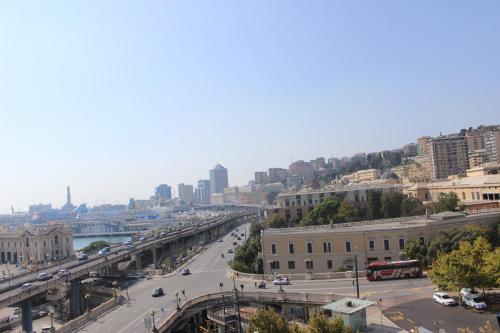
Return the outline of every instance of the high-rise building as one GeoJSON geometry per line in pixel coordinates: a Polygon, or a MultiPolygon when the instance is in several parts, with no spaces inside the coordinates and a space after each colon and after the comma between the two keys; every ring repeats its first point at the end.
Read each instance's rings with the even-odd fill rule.
{"type": "Polygon", "coordinates": [[[255,172],[254,176],[255,178],[255,183],[258,184],[264,184],[268,182],[268,175],[266,171],[258,171],[260,172],[255,172]]]}
{"type": "Polygon", "coordinates": [[[269,168],[268,171],[268,181],[271,183],[279,182],[284,183],[288,182],[287,181],[288,170],[287,169],[279,168],[269,168]]]}
{"type": "Polygon", "coordinates": [[[183,201],[187,205],[188,205],[194,202],[194,198],[193,187],[192,185],[187,185],[183,183],[179,184],[178,185],[178,191],[179,199],[183,201]]]}
{"type": "Polygon", "coordinates": [[[209,171],[210,186],[210,190],[211,194],[219,193],[223,193],[224,188],[228,187],[228,172],[226,168],[219,164],[217,164],[213,169],[209,171]]]}
{"type": "Polygon", "coordinates": [[[420,156],[429,155],[429,142],[432,138],[428,136],[424,136],[417,138],[417,154],[420,156]]]}
{"type": "Polygon", "coordinates": [[[324,157],[319,157],[315,159],[310,161],[311,166],[313,167],[314,171],[319,171],[321,167],[322,168],[325,168],[326,166],[326,162],[324,157]]]}
{"type": "Polygon", "coordinates": [[[313,179],[314,181],[315,175],[314,170],[311,163],[303,161],[304,160],[298,160],[300,161],[293,162],[289,167],[289,171],[291,176],[298,176],[302,178],[303,183],[307,183],[312,181],[313,179]]]}
{"type": "Polygon", "coordinates": [[[486,163],[487,161],[487,157],[485,151],[485,149],[478,149],[476,150],[469,150],[468,153],[469,168],[475,168],[480,166],[486,163]]]}
{"type": "Polygon", "coordinates": [[[500,131],[487,131],[489,132],[485,132],[483,137],[484,139],[484,144],[485,152],[488,162],[493,163],[500,163],[500,131]]]}
{"type": "Polygon", "coordinates": [[[471,129],[465,133],[467,146],[468,151],[475,151],[484,149],[484,142],[483,135],[484,131],[479,129],[475,129],[473,130],[471,129]]]}
{"type": "Polygon", "coordinates": [[[170,200],[172,199],[171,188],[169,185],[165,184],[160,184],[155,190],[155,197],[158,199],[170,200]]]}
{"type": "Polygon", "coordinates": [[[196,196],[198,201],[207,203],[210,202],[210,193],[211,195],[210,188],[210,181],[208,180],[203,180],[203,179],[198,181],[198,186],[196,190],[196,196]]]}
{"type": "Polygon", "coordinates": [[[433,179],[444,179],[451,175],[455,175],[464,174],[468,168],[468,163],[467,146],[465,136],[455,135],[449,135],[445,136],[441,136],[430,140],[428,145],[432,163],[433,179]]]}

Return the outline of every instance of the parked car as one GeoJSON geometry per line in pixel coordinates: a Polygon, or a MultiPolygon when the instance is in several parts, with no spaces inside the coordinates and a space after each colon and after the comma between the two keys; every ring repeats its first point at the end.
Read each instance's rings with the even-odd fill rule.
{"type": "Polygon", "coordinates": [[[434,301],[445,306],[452,306],[457,304],[456,301],[447,294],[443,292],[436,292],[435,294],[434,292],[433,299],[434,301]]]}
{"type": "Polygon", "coordinates": [[[132,250],[136,247],[133,246],[135,245],[130,244],[126,245],[126,249],[128,250],[132,250]]]}
{"type": "Polygon", "coordinates": [[[37,280],[39,281],[43,281],[51,279],[53,275],[50,273],[44,272],[37,274],[37,280]]]}
{"type": "Polygon", "coordinates": [[[163,289],[161,288],[155,288],[152,293],[152,297],[159,297],[164,295],[163,289]]]}
{"type": "Polygon", "coordinates": [[[101,249],[98,253],[99,256],[103,256],[109,254],[111,252],[111,248],[109,247],[105,247],[101,249]]]}
{"type": "Polygon", "coordinates": [[[160,235],[162,237],[166,236],[166,232],[161,232],[160,235]]]}
{"type": "Polygon", "coordinates": [[[266,288],[266,284],[265,281],[260,281],[257,285],[258,288],[260,289],[264,289],[266,288]]]}
{"type": "Polygon", "coordinates": [[[60,269],[58,273],[58,276],[65,276],[69,274],[69,271],[66,269],[60,269]]]}
{"type": "Polygon", "coordinates": [[[183,270],[182,268],[181,274],[184,275],[189,275],[190,273],[190,272],[189,268],[184,268],[183,270]]]}
{"type": "Polygon", "coordinates": [[[462,299],[464,305],[478,310],[482,310],[486,308],[487,306],[486,304],[480,297],[476,296],[464,296],[462,299]]]}
{"type": "Polygon", "coordinates": [[[220,237],[219,242],[223,242],[223,238],[221,238],[220,237]]]}
{"type": "Polygon", "coordinates": [[[123,245],[127,246],[128,245],[132,245],[132,241],[130,240],[125,240],[123,243],[123,245]]]}
{"type": "Polygon", "coordinates": [[[81,261],[83,260],[87,260],[88,259],[88,255],[84,253],[83,253],[79,255],[77,259],[81,261]]]}
{"type": "Polygon", "coordinates": [[[477,292],[472,288],[462,288],[460,291],[460,296],[463,297],[467,296],[480,297],[479,293],[477,292]]]}
{"type": "Polygon", "coordinates": [[[284,278],[279,278],[274,280],[273,283],[275,285],[288,285],[289,283],[289,279],[286,277],[282,277],[284,278]]]}
{"type": "Polygon", "coordinates": [[[143,242],[147,239],[144,237],[140,237],[139,241],[142,242],[143,242]]]}
{"type": "Polygon", "coordinates": [[[231,248],[226,251],[229,253],[234,253],[234,252],[232,248],[231,248]]]}
{"type": "Polygon", "coordinates": [[[22,285],[21,288],[23,290],[28,290],[35,287],[36,286],[32,283],[26,283],[22,285]]]}

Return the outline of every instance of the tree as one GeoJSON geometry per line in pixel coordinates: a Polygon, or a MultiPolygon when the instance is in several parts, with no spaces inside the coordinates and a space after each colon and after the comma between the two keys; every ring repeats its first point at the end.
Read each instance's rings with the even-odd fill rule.
{"type": "Polygon", "coordinates": [[[407,242],[406,241],[405,248],[403,251],[404,256],[409,259],[416,259],[420,261],[425,267],[428,263],[427,258],[428,253],[428,249],[425,243],[420,240],[411,240],[407,242]]]}
{"type": "Polygon", "coordinates": [[[265,310],[260,309],[249,319],[247,332],[272,333],[290,333],[286,322],[283,316],[279,315],[274,309],[265,310]]]}
{"type": "Polygon", "coordinates": [[[287,225],[285,221],[281,218],[280,218],[278,214],[273,214],[269,219],[267,222],[268,227],[271,228],[282,228],[287,227],[287,225]]]}
{"type": "Polygon", "coordinates": [[[401,216],[401,209],[402,203],[404,196],[401,192],[384,192],[381,196],[381,213],[384,218],[392,218],[401,216]]]}
{"type": "Polygon", "coordinates": [[[337,213],[341,205],[341,199],[338,197],[328,197],[319,204],[304,217],[301,222],[301,226],[319,225],[321,220],[325,224],[326,224],[333,220],[337,213]]]}
{"type": "Polygon", "coordinates": [[[440,289],[447,291],[455,291],[459,292],[461,288],[465,287],[474,288],[472,287],[487,288],[491,288],[499,285],[500,281],[499,277],[500,273],[500,251],[496,250],[492,252],[492,247],[484,237],[479,237],[472,243],[464,241],[460,243],[459,248],[448,253],[439,254],[430,271],[429,275],[433,283],[437,285],[440,289]]]}
{"type": "Polygon", "coordinates": [[[324,313],[317,311],[312,314],[312,315],[309,321],[308,326],[308,333],[351,333],[352,331],[350,327],[346,327],[342,319],[338,316],[331,318],[327,317],[324,313]]]}
{"type": "Polygon", "coordinates": [[[438,197],[438,201],[434,206],[435,212],[437,213],[447,211],[455,211],[459,201],[457,195],[453,192],[449,192],[451,193],[440,193],[438,197]]]}
{"type": "Polygon", "coordinates": [[[368,207],[368,212],[367,217],[373,219],[378,219],[382,217],[381,212],[381,196],[382,194],[378,191],[374,190],[370,190],[367,195],[368,203],[369,209],[368,207]]]}
{"type": "Polygon", "coordinates": [[[421,202],[421,201],[416,198],[412,197],[404,197],[401,204],[401,215],[404,216],[412,216],[424,214],[425,210],[421,202]]]}
{"type": "Polygon", "coordinates": [[[97,241],[92,242],[88,245],[82,249],[82,252],[86,253],[86,254],[98,251],[105,247],[109,247],[110,244],[108,242],[101,240],[97,241]]]}
{"type": "Polygon", "coordinates": [[[343,201],[342,201],[341,205],[335,219],[336,222],[348,222],[357,221],[359,218],[359,214],[356,208],[349,202],[345,200],[343,201]]]}

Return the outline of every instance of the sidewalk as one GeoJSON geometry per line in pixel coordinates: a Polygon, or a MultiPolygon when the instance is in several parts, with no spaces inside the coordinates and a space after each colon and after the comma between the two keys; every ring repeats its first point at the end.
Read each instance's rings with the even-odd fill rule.
{"type": "Polygon", "coordinates": [[[407,333],[407,331],[402,329],[384,315],[381,317],[379,308],[375,306],[371,306],[366,309],[367,323],[368,327],[366,332],[375,333],[395,333],[399,332],[403,333],[407,333]]]}

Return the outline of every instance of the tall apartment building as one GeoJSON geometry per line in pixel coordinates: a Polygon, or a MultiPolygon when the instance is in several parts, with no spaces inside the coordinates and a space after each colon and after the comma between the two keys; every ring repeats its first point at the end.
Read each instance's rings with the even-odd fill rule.
{"type": "Polygon", "coordinates": [[[475,150],[469,150],[468,153],[469,168],[474,168],[482,165],[486,163],[487,162],[487,158],[485,149],[479,149],[475,150]]]}
{"type": "Polygon", "coordinates": [[[198,201],[207,203],[210,202],[210,193],[211,195],[210,188],[210,182],[209,180],[205,180],[201,179],[203,180],[198,180],[198,186],[196,190],[196,197],[198,201]]]}
{"type": "Polygon", "coordinates": [[[260,184],[262,185],[267,183],[268,181],[268,175],[266,171],[260,171],[254,173],[255,182],[256,184],[260,184]]]}
{"type": "Polygon", "coordinates": [[[484,146],[485,152],[488,162],[496,163],[500,163],[500,131],[489,131],[484,133],[483,137],[484,141],[484,146]]]}
{"type": "Polygon", "coordinates": [[[420,156],[429,155],[429,142],[432,138],[428,136],[424,136],[417,138],[417,154],[420,156]]]}
{"type": "Polygon", "coordinates": [[[190,204],[194,202],[194,198],[193,187],[192,185],[187,185],[183,183],[179,184],[178,185],[178,191],[179,199],[183,200],[185,204],[190,204]]]}
{"type": "Polygon", "coordinates": [[[315,174],[312,164],[308,162],[302,161],[304,160],[298,160],[300,161],[293,162],[289,167],[289,171],[291,176],[297,176],[301,177],[304,183],[310,182],[310,181],[314,180],[315,174]]]}
{"type": "Polygon", "coordinates": [[[219,164],[217,164],[213,169],[209,171],[210,186],[210,190],[211,194],[219,193],[223,193],[224,188],[228,187],[228,172],[226,168],[219,164]]]}
{"type": "Polygon", "coordinates": [[[165,184],[160,184],[155,190],[155,195],[157,199],[161,199],[170,200],[172,199],[171,188],[169,185],[165,184]]]}
{"type": "Polygon", "coordinates": [[[429,140],[429,153],[431,157],[433,176],[434,179],[445,179],[451,175],[455,175],[464,174],[468,168],[468,163],[467,146],[465,136],[453,135],[449,135],[445,136],[442,136],[429,140]]]}
{"type": "Polygon", "coordinates": [[[288,174],[288,170],[287,169],[279,168],[269,168],[268,171],[268,181],[271,183],[279,182],[284,183],[286,183],[288,174]]]}
{"type": "Polygon", "coordinates": [[[483,135],[484,131],[476,129],[469,131],[465,133],[467,146],[468,151],[473,151],[480,150],[484,149],[484,140],[483,135]]]}

